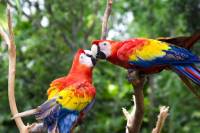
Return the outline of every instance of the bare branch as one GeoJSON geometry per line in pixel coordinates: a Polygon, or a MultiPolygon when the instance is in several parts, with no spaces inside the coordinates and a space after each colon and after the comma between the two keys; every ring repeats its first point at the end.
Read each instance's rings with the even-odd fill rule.
{"type": "MultiPolygon", "coordinates": [[[[20,114],[18,111],[15,98],[15,81],[16,63],[16,48],[14,40],[14,36],[12,26],[12,18],[10,10],[10,8],[8,5],[7,9],[8,27],[8,34],[4,31],[2,26],[0,26],[0,34],[8,46],[9,65],[8,76],[8,97],[10,109],[13,116],[16,116],[16,114],[20,114]]],[[[22,117],[16,117],[12,118],[14,119],[18,128],[20,132],[21,133],[27,133],[32,130],[33,125],[29,126],[29,125],[27,126],[24,124],[21,118],[22,117]]],[[[34,129],[35,131],[35,127],[34,125],[34,129]]],[[[39,127],[38,125],[37,127],[39,127]]]]}
{"type": "Polygon", "coordinates": [[[30,109],[32,110],[28,110],[14,115],[11,119],[15,119],[15,118],[29,116],[34,114],[39,110],[35,109],[30,109]]]}
{"type": "MultiPolygon", "coordinates": [[[[7,10],[8,24],[9,35],[4,32],[2,27],[0,27],[0,32],[2,37],[7,44],[8,46],[9,64],[8,81],[8,94],[9,104],[11,111],[12,115],[14,115],[18,113],[17,107],[16,105],[14,89],[15,87],[15,78],[16,60],[16,49],[14,41],[13,33],[12,28],[12,20],[10,11],[10,7],[8,6],[7,10]]],[[[20,133],[21,131],[22,133],[26,126],[24,124],[21,118],[16,118],[15,121],[17,125],[18,129],[19,127],[20,133]]]]}
{"type": "Polygon", "coordinates": [[[143,89],[145,81],[145,77],[142,77],[135,71],[128,74],[129,78],[132,78],[132,85],[134,88],[134,92],[133,99],[135,106],[134,104],[133,109],[130,114],[129,112],[124,109],[123,108],[123,112],[127,120],[126,129],[126,133],[139,133],[141,126],[143,118],[144,112],[144,100],[143,89]]]}
{"type": "Polygon", "coordinates": [[[162,106],[160,109],[160,114],[158,115],[158,119],[156,125],[156,126],[152,131],[152,133],[161,133],[161,131],[163,127],[165,121],[168,115],[169,107],[162,106]]]}
{"type": "Polygon", "coordinates": [[[107,0],[107,4],[104,14],[102,25],[101,39],[106,39],[108,31],[108,20],[112,10],[112,2],[113,4],[112,0],[107,0]]]}

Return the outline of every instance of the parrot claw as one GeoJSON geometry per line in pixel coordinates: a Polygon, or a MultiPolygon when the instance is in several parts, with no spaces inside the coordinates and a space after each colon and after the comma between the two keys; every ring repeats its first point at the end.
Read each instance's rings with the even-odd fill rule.
{"type": "Polygon", "coordinates": [[[134,80],[134,78],[130,76],[128,76],[126,77],[129,83],[133,82],[134,80]]]}
{"type": "Polygon", "coordinates": [[[139,71],[134,71],[132,68],[132,70],[128,70],[128,73],[127,78],[128,82],[133,84],[136,85],[140,84],[142,80],[143,82],[145,78],[145,75],[138,72],[139,71]]]}
{"type": "Polygon", "coordinates": [[[136,70],[132,69],[128,69],[128,73],[131,73],[136,70]]]}

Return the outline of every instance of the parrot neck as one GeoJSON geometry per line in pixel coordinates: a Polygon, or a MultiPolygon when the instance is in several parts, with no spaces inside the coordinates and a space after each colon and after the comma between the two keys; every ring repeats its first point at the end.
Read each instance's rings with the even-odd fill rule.
{"type": "Polygon", "coordinates": [[[121,48],[123,44],[124,46],[124,43],[118,42],[117,42],[113,44],[112,49],[112,53],[110,57],[112,58],[113,57],[117,56],[117,53],[120,47],[121,48]]]}
{"type": "Polygon", "coordinates": [[[124,44],[125,43],[119,42],[118,42],[114,44],[113,44],[111,57],[110,55],[107,59],[107,60],[116,65],[117,65],[127,68],[128,66],[128,64],[127,63],[120,60],[119,59],[117,55],[118,51],[124,44]]]}
{"type": "Polygon", "coordinates": [[[71,70],[70,70],[69,74],[75,76],[73,77],[77,77],[78,79],[82,78],[80,79],[84,79],[90,82],[92,82],[92,68],[90,68],[84,65],[78,65],[76,66],[72,66],[71,70]]]}

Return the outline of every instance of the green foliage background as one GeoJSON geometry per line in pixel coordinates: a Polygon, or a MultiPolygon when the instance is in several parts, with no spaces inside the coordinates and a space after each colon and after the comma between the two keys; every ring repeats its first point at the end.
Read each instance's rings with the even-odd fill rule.
{"type": "MultiPolygon", "coordinates": [[[[46,91],[50,82],[56,78],[66,75],[71,65],[73,55],[78,48],[90,48],[90,42],[94,39],[99,39],[101,30],[101,21],[106,4],[106,0],[32,0],[17,0],[9,2],[12,4],[14,16],[14,27],[15,39],[17,47],[17,62],[16,85],[16,98],[19,110],[22,111],[35,107],[45,101],[46,97],[46,91]]],[[[200,0],[114,0],[113,9],[109,24],[110,29],[109,36],[110,39],[124,39],[134,37],[150,37],[154,38],[162,36],[172,36],[189,35],[200,29],[200,0]]],[[[200,133],[200,101],[191,93],[187,89],[175,74],[169,71],[164,71],[159,74],[153,75],[151,79],[151,83],[146,85],[144,89],[145,93],[145,115],[144,122],[142,126],[142,133],[149,133],[155,124],[160,105],[170,106],[170,115],[165,124],[163,133],[200,133]]],[[[95,107],[89,113],[83,124],[76,129],[79,133],[124,133],[126,121],[120,108],[125,107],[131,110],[132,104],[131,98],[133,90],[126,80],[126,71],[123,69],[101,60],[94,69],[94,84],[97,89],[97,95],[95,107]]],[[[0,132],[9,133],[18,132],[14,122],[10,120],[11,116],[8,104],[7,89],[7,72],[8,68],[7,47],[0,39],[0,109],[1,113],[0,118],[0,132]]],[[[5,12],[6,0],[0,1],[0,23],[4,26],[6,26],[5,12]]],[[[196,45],[193,51],[200,55],[200,45],[196,45]]],[[[25,122],[34,122],[34,117],[29,118],[25,118],[25,122]]]]}

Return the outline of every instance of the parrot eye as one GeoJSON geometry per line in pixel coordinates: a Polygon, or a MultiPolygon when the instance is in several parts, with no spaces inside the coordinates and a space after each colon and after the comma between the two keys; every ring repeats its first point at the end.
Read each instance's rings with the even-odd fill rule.
{"type": "Polygon", "coordinates": [[[102,52],[101,53],[105,54],[106,57],[109,57],[110,56],[112,51],[111,52],[112,48],[111,50],[111,45],[109,41],[104,41],[100,43],[98,47],[100,52],[98,52],[98,53],[102,52]]]}
{"type": "Polygon", "coordinates": [[[84,56],[82,55],[79,57],[82,59],[84,59],[84,56]]]}
{"type": "Polygon", "coordinates": [[[90,54],[86,55],[84,52],[84,54],[82,53],[79,57],[79,61],[80,63],[85,65],[89,67],[93,67],[94,66],[92,61],[92,57],[88,56],[90,54]]]}
{"type": "Polygon", "coordinates": [[[100,43],[101,46],[106,47],[108,46],[109,42],[105,42],[107,41],[100,43]]]}

